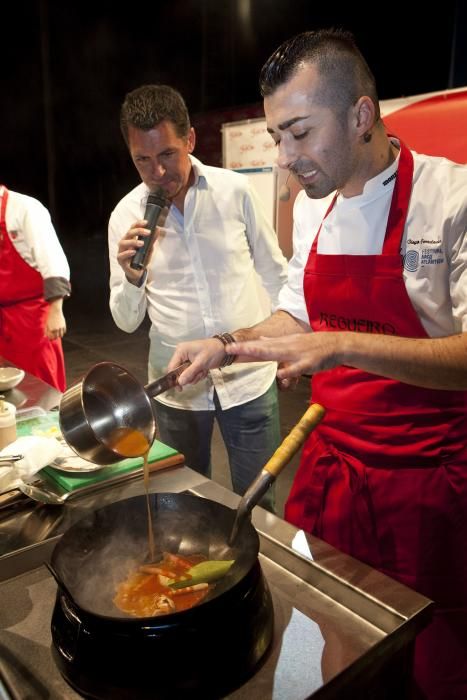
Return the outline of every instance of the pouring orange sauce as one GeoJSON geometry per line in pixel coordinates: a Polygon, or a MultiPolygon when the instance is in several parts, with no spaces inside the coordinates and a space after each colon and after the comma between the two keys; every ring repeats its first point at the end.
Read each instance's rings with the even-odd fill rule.
{"type": "Polygon", "coordinates": [[[155,556],[155,545],[153,529],[152,512],[151,513],[149,494],[149,448],[144,456],[143,475],[144,473],[144,485],[146,493],[146,499],[148,519],[148,540],[149,552],[151,560],[154,560],[155,556]]]}
{"type": "Polygon", "coordinates": [[[155,554],[155,547],[152,517],[149,496],[149,458],[150,444],[143,433],[134,429],[123,426],[112,431],[107,441],[108,447],[119,454],[126,457],[135,457],[144,456],[143,472],[144,476],[144,485],[146,493],[146,497],[148,520],[148,542],[150,558],[154,560],[155,554]]]}

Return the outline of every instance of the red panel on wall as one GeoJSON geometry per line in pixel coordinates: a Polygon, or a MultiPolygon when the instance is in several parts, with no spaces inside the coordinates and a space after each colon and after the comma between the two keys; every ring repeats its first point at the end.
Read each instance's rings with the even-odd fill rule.
{"type": "Polygon", "coordinates": [[[430,155],[443,156],[460,163],[467,163],[467,90],[435,96],[411,104],[383,118],[388,132],[400,137],[409,147],[418,152],[430,155]]]}

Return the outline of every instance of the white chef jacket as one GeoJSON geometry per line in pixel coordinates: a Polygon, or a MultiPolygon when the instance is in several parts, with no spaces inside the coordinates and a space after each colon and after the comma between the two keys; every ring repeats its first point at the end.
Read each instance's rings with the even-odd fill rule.
{"type": "MultiPolygon", "coordinates": [[[[144,284],[139,288],[129,283],[117,261],[118,242],[136,220],[143,219],[148,190],[142,182],[120,201],[112,213],[109,222],[110,291],[110,309],[116,324],[125,332],[132,332],[140,325],[147,311],[152,323],[150,333],[149,378],[153,378],[164,372],[177,344],[182,341],[210,337],[214,334],[254,325],[266,317],[277,302],[279,292],[286,279],[286,261],[279,248],[276,234],[266,220],[260,203],[246,176],[227,170],[204,165],[196,158],[190,156],[196,180],[186,193],[183,216],[173,203],[155,244],[144,284]],[[266,296],[259,286],[258,273],[271,300],[265,309],[264,300],[266,296]]],[[[166,405],[193,410],[214,410],[213,391],[214,386],[222,408],[227,409],[254,399],[265,393],[275,379],[276,363],[241,363],[218,370],[211,370],[207,378],[181,392],[167,392],[157,398],[166,405]]]]}
{"type": "MultiPolygon", "coordinates": [[[[401,249],[404,262],[403,277],[409,297],[429,337],[442,337],[467,330],[467,168],[442,158],[426,156],[413,152],[414,160],[413,187],[401,249]]],[[[329,215],[323,220],[333,195],[321,200],[311,200],[303,190],[298,194],[294,207],[293,256],[289,264],[288,279],[280,294],[279,307],[302,321],[309,322],[303,291],[303,275],[312,243],[322,221],[322,226],[318,241],[318,254],[369,255],[381,254],[398,163],[397,159],[387,169],[367,182],[361,195],[348,198],[339,195],[329,215]]]]}
{"type": "MultiPolygon", "coordinates": [[[[37,199],[23,194],[8,190],[8,198],[5,216],[6,227],[11,241],[16,250],[25,262],[40,273],[44,281],[44,298],[47,300],[59,297],[64,297],[70,295],[70,269],[64,252],[59,241],[48,210],[37,199]]],[[[0,188],[0,200],[3,196],[4,187],[0,188]]]]}

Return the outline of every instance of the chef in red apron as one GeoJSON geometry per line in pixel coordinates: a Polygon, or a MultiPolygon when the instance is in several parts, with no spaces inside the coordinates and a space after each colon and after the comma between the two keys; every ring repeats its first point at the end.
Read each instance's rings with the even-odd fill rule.
{"type": "MultiPolygon", "coordinates": [[[[404,383],[347,366],[340,366],[314,375],[312,381],[312,400],[326,406],[326,419],[307,442],[285,511],[287,520],[435,600],[437,605],[434,623],[416,640],[416,672],[430,697],[467,697],[448,693],[445,686],[436,687],[439,672],[444,666],[454,688],[461,678],[462,693],[467,692],[467,617],[465,607],[467,584],[465,545],[467,541],[467,456],[466,393],[459,391],[437,391],[404,383]]],[[[335,327],[323,324],[323,317],[345,319],[378,319],[398,337],[421,338],[428,337],[408,297],[402,274],[402,259],[399,251],[411,192],[413,161],[411,153],[401,144],[400,159],[382,254],[377,256],[321,255],[317,253],[319,234],[315,237],[304,274],[304,291],[311,327],[316,332],[336,331],[335,327]]]]}
{"type": "Polygon", "coordinates": [[[223,349],[213,340],[179,345],[168,369],[189,358],[192,364],[178,379],[182,386],[222,361],[224,352],[237,355],[237,360],[275,360],[283,364],[277,375],[283,383],[303,373],[312,374],[312,400],[326,407],[326,416],[307,441],[285,511],[287,520],[436,601],[434,620],[416,639],[413,697],[435,700],[467,699],[467,241],[467,169],[445,160],[414,154],[397,139],[389,139],[381,122],[373,76],[349,34],[326,31],[304,33],[284,43],[265,64],[260,79],[268,128],[279,149],[278,163],[295,174],[306,192],[299,194],[294,209],[294,255],[289,266],[289,278],[280,295],[279,310],[257,326],[232,332],[237,342],[223,349]]]}
{"type": "Polygon", "coordinates": [[[35,199],[15,192],[9,192],[5,186],[0,186],[0,355],[16,366],[38,377],[63,392],[65,388],[65,370],[61,338],[67,329],[62,310],[62,300],[70,294],[69,267],[46,208],[35,199]]]}

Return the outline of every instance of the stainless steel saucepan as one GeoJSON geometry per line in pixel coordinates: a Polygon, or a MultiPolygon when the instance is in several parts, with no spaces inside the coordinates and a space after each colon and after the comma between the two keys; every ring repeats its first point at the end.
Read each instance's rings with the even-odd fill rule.
{"type": "Polygon", "coordinates": [[[89,370],[83,378],[65,391],[60,402],[59,419],[62,434],[69,446],[83,458],[97,464],[106,465],[114,464],[124,458],[142,456],[147,452],[155,438],[156,427],[151,398],[177,385],[178,377],[189,364],[188,360],[170,372],[144,387],[130,372],[120,365],[109,362],[98,363],[89,370]]]}

